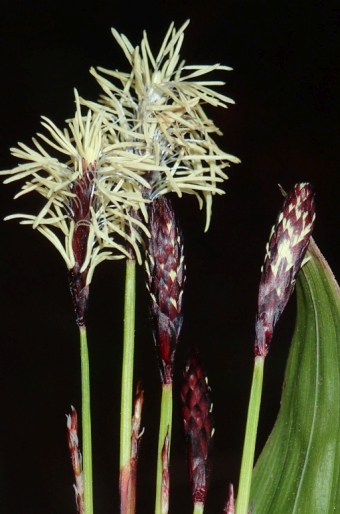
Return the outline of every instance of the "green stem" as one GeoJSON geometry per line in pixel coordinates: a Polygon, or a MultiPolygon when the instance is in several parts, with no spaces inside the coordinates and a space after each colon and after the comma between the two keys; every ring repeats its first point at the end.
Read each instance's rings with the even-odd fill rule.
{"type": "Polygon", "coordinates": [[[92,450],[91,427],[90,393],[90,381],[89,358],[87,340],[86,326],[80,326],[80,343],[81,365],[81,377],[82,399],[82,450],[84,486],[84,514],[93,514],[93,492],[92,469],[92,450]]]}
{"type": "Polygon", "coordinates": [[[126,259],[126,266],[125,294],[124,313],[124,328],[123,351],[122,374],[121,397],[120,445],[120,471],[127,464],[131,456],[131,438],[133,406],[133,378],[134,356],[135,309],[136,289],[136,259],[126,259]]]}
{"type": "MultiPolygon", "coordinates": [[[[157,466],[156,491],[155,514],[162,514],[162,451],[167,431],[169,434],[169,456],[170,454],[171,433],[172,423],[172,411],[173,407],[172,396],[172,383],[168,384],[163,384],[162,389],[161,410],[159,432],[157,466]]],[[[170,456],[169,458],[169,464],[170,462],[170,456]]]]}
{"type": "Polygon", "coordinates": [[[236,514],[248,514],[251,483],[257,432],[261,400],[263,379],[264,363],[265,358],[260,356],[255,357],[253,377],[249,402],[246,429],[242,458],[239,485],[236,506],[236,514]]]}
{"type": "Polygon", "coordinates": [[[204,504],[202,503],[195,503],[194,506],[193,514],[203,514],[204,510],[204,504]]]}

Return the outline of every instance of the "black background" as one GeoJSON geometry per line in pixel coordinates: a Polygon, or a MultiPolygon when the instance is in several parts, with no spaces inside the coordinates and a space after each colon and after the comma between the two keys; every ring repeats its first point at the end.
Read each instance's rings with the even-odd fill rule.
{"type": "MultiPolygon", "coordinates": [[[[61,127],[65,118],[73,116],[73,87],[84,97],[96,100],[100,89],[88,72],[91,65],[128,70],[128,64],[110,33],[111,25],[137,45],[145,28],[155,54],[172,19],[178,27],[190,17],[181,56],[190,64],[224,63],[233,67],[223,91],[237,102],[227,110],[208,111],[225,134],[218,145],[242,159],[242,164],[231,166],[224,197],[215,197],[211,229],[204,235],[204,215],[193,196],[174,201],[185,235],[188,275],[185,296],[185,318],[176,367],[176,388],[186,346],[197,345],[204,356],[213,391],[216,426],[214,460],[206,513],[221,513],[229,481],[237,485],[253,360],[254,321],[258,283],[267,237],[283,200],[276,184],[288,189],[298,181],[312,181],[317,193],[317,219],[314,236],[336,275],[340,276],[339,127],[339,11],[329,2],[205,1],[139,2],[35,0],[23,3],[4,1],[1,10],[1,118],[1,170],[17,165],[7,149],[20,141],[27,143],[39,129],[39,116],[43,113],[61,127]]],[[[0,312],[0,512],[11,514],[70,514],[75,512],[72,472],[66,443],[65,416],[72,404],[80,408],[78,335],[68,289],[65,264],[55,248],[38,233],[13,221],[1,223],[0,312]]],[[[119,512],[118,487],[118,441],[124,262],[100,264],[92,282],[88,328],[91,359],[95,514],[119,512]]],[[[153,511],[153,504],[160,388],[149,324],[142,269],[139,269],[136,339],[136,374],[145,387],[144,434],[141,447],[138,489],[138,512],[147,514],[153,511]]],[[[266,363],[258,452],[268,436],[278,411],[285,362],[294,326],[294,297],[280,322],[266,363]]],[[[178,403],[175,403],[170,512],[191,512],[191,505],[178,403]]],[[[38,201],[32,196],[13,202],[12,198],[19,185],[0,186],[0,217],[16,212],[37,213],[38,201]]]]}

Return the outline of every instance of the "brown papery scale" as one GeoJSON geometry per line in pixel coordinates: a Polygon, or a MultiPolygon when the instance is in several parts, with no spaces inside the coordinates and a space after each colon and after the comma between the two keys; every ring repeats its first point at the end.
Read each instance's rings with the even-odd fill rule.
{"type": "Polygon", "coordinates": [[[154,341],[157,349],[161,379],[163,384],[172,384],[174,356],[182,325],[182,299],[185,274],[182,236],[170,200],[163,195],[152,202],[149,209],[149,225],[150,237],[147,242],[147,247],[145,263],[146,277],[146,283],[150,299],[150,309],[154,341]]]}
{"type": "Polygon", "coordinates": [[[264,357],[267,355],[275,326],[289,299],[294,287],[296,278],[304,259],[315,222],[315,196],[312,187],[309,183],[300,183],[295,185],[285,198],[282,209],[272,230],[267,248],[260,282],[258,300],[258,312],[256,320],[255,355],[264,357]]]}

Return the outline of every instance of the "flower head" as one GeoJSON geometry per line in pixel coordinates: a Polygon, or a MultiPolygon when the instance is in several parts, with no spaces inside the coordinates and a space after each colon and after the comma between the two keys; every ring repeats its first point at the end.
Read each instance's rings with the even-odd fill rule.
{"type": "MultiPolygon", "coordinates": [[[[152,199],[172,191],[180,196],[184,193],[196,194],[201,207],[205,199],[207,212],[206,230],[210,223],[212,195],[225,193],[218,185],[228,178],[223,170],[228,167],[230,162],[238,163],[239,159],[222,151],[212,139],[211,134],[222,134],[203,110],[203,103],[215,106],[227,107],[227,103],[234,103],[231,99],[213,90],[211,86],[219,86],[225,83],[218,81],[201,80],[202,76],[212,71],[232,70],[219,64],[211,65],[185,65],[179,55],[188,21],[177,32],[172,23],[165,37],[157,56],[153,55],[145,31],[140,46],[134,47],[126,37],[113,29],[112,33],[128,60],[131,70],[127,73],[98,68],[99,71],[113,78],[118,84],[112,83],[93,69],[90,70],[104,91],[100,101],[105,108],[108,127],[107,137],[115,154],[117,167],[139,173],[145,177],[150,187],[143,190],[144,198],[152,199]]],[[[82,101],[94,110],[103,108],[95,103],[82,101]]]]}
{"type": "Polygon", "coordinates": [[[50,135],[38,134],[39,138],[51,148],[61,155],[60,160],[50,154],[37,139],[33,137],[34,150],[22,143],[10,150],[14,156],[25,161],[13,169],[0,172],[3,175],[11,175],[3,182],[8,183],[14,181],[24,179],[25,183],[15,198],[33,191],[38,193],[47,201],[38,215],[18,214],[6,217],[7,219],[22,218],[21,224],[30,224],[50,240],[62,255],[70,271],[76,266],[82,272],[86,272],[86,284],[90,283],[94,269],[104,259],[116,259],[128,254],[124,244],[115,240],[113,236],[122,236],[132,244],[139,256],[138,242],[140,238],[137,226],[144,227],[139,221],[131,217],[130,212],[132,208],[139,208],[142,201],[141,193],[136,184],[146,187],[145,181],[136,174],[132,180],[123,180],[112,165],[110,154],[107,150],[108,143],[107,129],[103,123],[103,113],[90,111],[83,117],[77,92],[75,92],[76,110],[75,117],[67,122],[68,126],[63,132],[49,119],[42,117],[42,124],[50,135]]]}
{"type": "Polygon", "coordinates": [[[140,187],[149,187],[144,178],[137,174],[126,173],[124,178],[112,163],[112,157],[108,148],[107,126],[103,122],[104,116],[102,111],[94,112],[90,110],[83,117],[77,92],[75,92],[76,111],[74,118],[67,121],[68,126],[63,132],[51,121],[43,116],[42,124],[50,135],[37,134],[41,140],[62,156],[59,160],[48,153],[39,140],[33,138],[34,150],[22,143],[11,149],[13,155],[27,162],[11,170],[1,171],[2,175],[11,175],[4,181],[7,183],[21,179],[26,180],[16,198],[24,194],[34,191],[40,194],[46,202],[38,215],[20,214],[9,216],[5,219],[22,218],[21,224],[30,224],[50,240],[62,255],[69,271],[69,283],[78,325],[85,325],[88,302],[89,288],[95,267],[105,259],[119,259],[132,253],[126,247],[126,242],[133,248],[138,260],[142,261],[139,246],[142,238],[141,230],[148,234],[147,228],[134,214],[144,203],[140,187]]]}

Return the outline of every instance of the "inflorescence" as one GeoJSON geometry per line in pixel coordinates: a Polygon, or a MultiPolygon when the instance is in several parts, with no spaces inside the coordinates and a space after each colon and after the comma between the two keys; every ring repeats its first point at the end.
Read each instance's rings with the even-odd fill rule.
{"type": "Polygon", "coordinates": [[[17,148],[11,148],[13,156],[24,161],[13,169],[0,172],[8,177],[5,183],[24,179],[24,183],[16,197],[35,191],[45,199],[45,204],[38,214],[13,214],[6,219],[20,218],[22,224],[30,224],[51,241],[61,254],[72,273],[81,274],[81,288],[90,285],[95,267],[104,260],[131,257],[132,252],[141,263],[140,244],[144,235],[149,236],[147,203],[169,192],[195,194],[201,206],[206,203],[206,230],[210,224],[212,195],[225,193],[219,186],[227,177],[224,170],[231,162],[238,163],[239,159],[222,151],[210,136],[221,133],[203,110],[203,104],[225,107],[234,101],[211,88],[225,83],[218,81],[201,80],[202,76],[213,71],[223,71],[232,69],[221,64],[189,66],[179,59],[187,22],[177,32],[172,23],[156,57],[152,53],[145,32],[140,46],[134,47],[126,37],[113,30],[113,35],[123,51],[131,67],[129,73],[99,69],[116,83],[111,82],[92,68],[91,73],[96,78],[104,93],[98,103],[83,100],[75,90],[76,112],[74,118],[67,120],[67,127],[61,131],[50,119],[42,117],[42,125],[48,134],[37,133],[38,138],[33,138],[34,149],[20,142],[17,148]]]}

